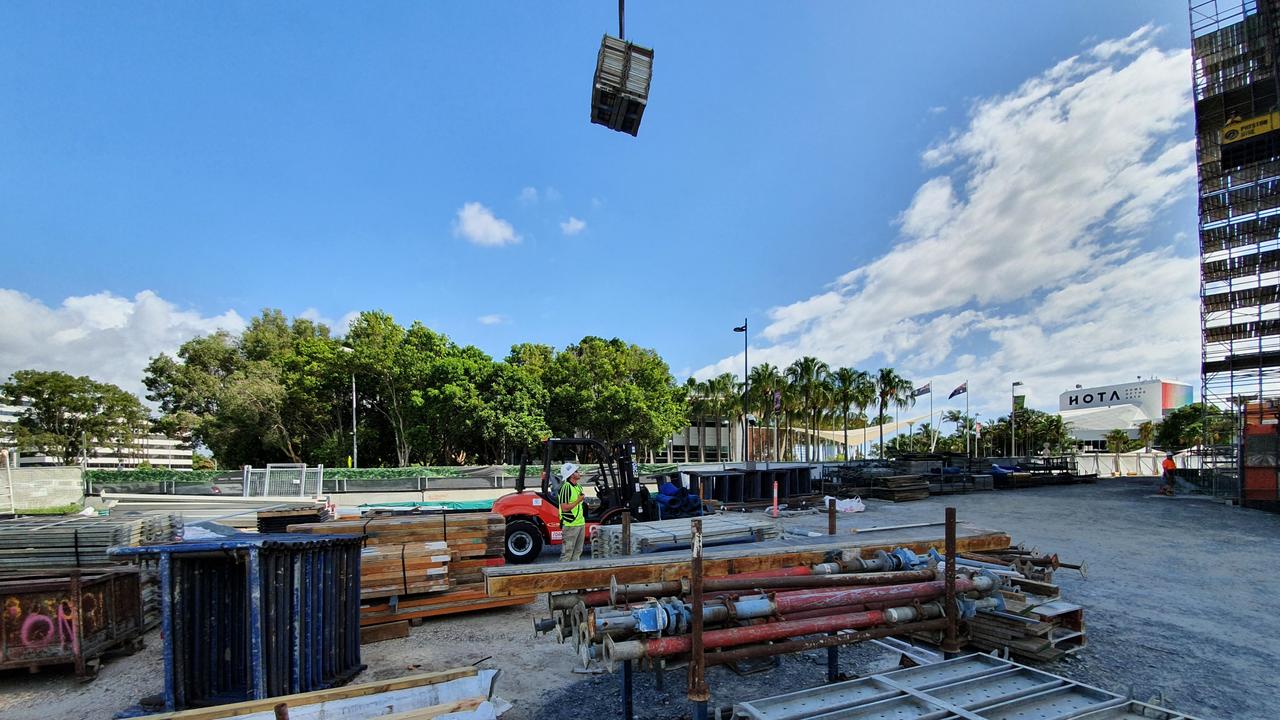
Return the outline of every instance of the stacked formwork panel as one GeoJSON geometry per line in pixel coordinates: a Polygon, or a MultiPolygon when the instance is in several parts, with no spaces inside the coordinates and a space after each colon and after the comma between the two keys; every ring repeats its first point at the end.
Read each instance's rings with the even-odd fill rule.
{"type": "Polygon", "coordinates": [[[1280,44],[1280,0],[1190,0],[1190,21],[1192,33],[1199,182],[1199,233],[1201,248],[1202,400],[1224,411],[1224,420],[1206,416],[1201,446],[1203,482],[1215,495],[1238,497],[1245,505],[1276,506],[1276,483],[1253,487],[1243,471],[1242,440],[1264,417],[1251,418],[1248,410],[1280,397],[1280,104],[1280,73],[1276,73],[1280,44]]]}
{"type": "Polygon", "coordinates": [[[164,664],[164,709],[168,711],[321,690],[345,683],[365,667],[360,661],[360,536],[350,535],[241,534],[215,539],[146,546],[112,548],[111,555],[155,557],[159,560],[163,614],[164,664]]]}

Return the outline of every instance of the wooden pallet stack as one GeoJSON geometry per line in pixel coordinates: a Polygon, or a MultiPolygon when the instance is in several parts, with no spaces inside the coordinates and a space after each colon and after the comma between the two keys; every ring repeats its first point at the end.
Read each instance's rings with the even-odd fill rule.
{"type": "Polygon", "coordinates": [[[1001,612],[980,612],[968,621],[970,644],[983,650],[998,650],[1007,648],[1012,655],[1022,659],[1043,662],[1058,660],[1077,651],[1086,645],[1085,626],[1082,607],[1058,598],[1050,600],[1019,592],[1004,590],[1006,610],[1001,612]]]}
{"type": "MultiPolygon", "coordinates": [[[[348,519],[288,526],[288,532],[353,534],[365,536],[361,570],[362,594],[361,624],[366,627],[394,623],[400,629],[407,620],[528,603],[533,597],[490,598],[485,591],[483,568],[503,565],[505,544],[505,519],[498,513],[436,513],[348,519]]],[[[402,636],[385,628],[386,634],[369,631],[368,637],[380,639],[402,636]]]]}
{"type": "Polygon", "coordinates": [[[434,542],[374,545],[363,548],[361,554],[361,599],[418,594],[448,590],[452,584],[448,574],[451,555],[446,542],[434,542]]]}
{"type": "Polygon", "coordinates": [[[929,497],[929,485],[928,480],[918,475],[903,475],[899,476],[888,476],[875,478],[874,484],[873,497],[894,502],[901,502],[925,499],[929,497]]]}

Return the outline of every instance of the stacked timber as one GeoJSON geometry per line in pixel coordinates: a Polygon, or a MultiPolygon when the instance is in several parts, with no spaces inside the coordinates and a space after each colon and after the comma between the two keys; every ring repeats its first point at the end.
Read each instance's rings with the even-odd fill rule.
{"type": "MultiPolygon", "coordinates": [[[[591,553],[593,559],[607,558],[688,548],[692,537],[691,520],[686,518],[630,524],[630,551],[623,547],[623,532],[621,525],[595,526],[591,532],[591,553]]],[[[704,546],[771,540],[781,536],[781,526],[776,519],[742,514],[706,516],[702,517],[704,546]]]]}
{"type": "Polygon", "coordinates": [[[498,513],[435,513],[431,514],[359,518],[290,525],[288,532],[362,535],[365,543],[361,568],[362,599],[366,601],[361,610],[361,625],[367,626],[525,603],[533,598],[525,596],[492,599],[486,594],[483,568],[504,565],[505,519],[498,513]]]}
{"type": "Polygon", "coordinates": [[[361,554],[361,599],[380,598],[442,591],[450,589],[449,567],[450,553],[446,542],[435,542],[374,545],[363,548],[361,554]]]}
{"type": "Polygon", "coordinates": [[[880,477],[875,478],[872,497],[895,502],[902,502],[926,499],[929,495],[929,484],[928,480],[918,475],[901,475],[880,477]]]}

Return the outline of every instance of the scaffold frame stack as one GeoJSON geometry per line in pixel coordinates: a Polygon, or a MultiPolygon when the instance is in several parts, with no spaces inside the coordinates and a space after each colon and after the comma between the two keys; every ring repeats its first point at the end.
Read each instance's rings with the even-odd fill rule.
{"type": "Polygon", "coordinates": [[[1201,256],[1202,401],[1223,411],[1221,418],[1205,413],[1201,446],[1201,485],[1216,496],[1236,498],[1245,504],[1275,505],[1278,499],[1275,472],[1258,474],[1248,470],[1242,444],[1267,419],[1261,409],[1280,398],[1280,104],[1280,74],[1276,71],[1280,34],[1280,0],[1190,0],[1199,190],[1199,232],[1201,256]]]}

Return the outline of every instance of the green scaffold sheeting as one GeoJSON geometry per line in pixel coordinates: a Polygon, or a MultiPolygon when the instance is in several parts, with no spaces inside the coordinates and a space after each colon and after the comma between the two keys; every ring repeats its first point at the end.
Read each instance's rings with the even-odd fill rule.
{"type": "Polygon", "coordinates": [[[494,500],[476,500],[474,501],[415,501],[372,503],[361,504],[357,507],[362,509],[377,508],[397,508],[431,510],[476,511],[486,511],[492,509],[494,500]]]}

